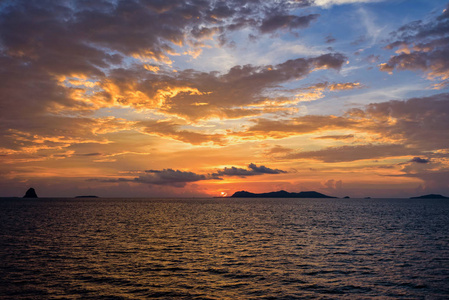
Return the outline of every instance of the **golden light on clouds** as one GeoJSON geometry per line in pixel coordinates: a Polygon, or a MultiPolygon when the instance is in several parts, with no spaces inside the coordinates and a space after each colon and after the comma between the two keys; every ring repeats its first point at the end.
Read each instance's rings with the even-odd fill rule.
{"type": "MultiPolygon", "coordinates": [[[[36,182],[46,187],[51,197],[52,181],[65,184],[70,191],[87,188],[106,196],[229,196],[238,189],[259,192],[283,189],[293,192],[308,189],[338,196],[373,194],[387,196],[380,187],[396,196],[411,196],[418,186],[430,192],[449,192],[448,140],[449,86],[448,34],[445,25],[447,12],[430,14],[443,6],[421,2],[422,9],[405,14],[397,9],[395,22],[381,14],[377,15],[378,25],[357,28],[348,20],[329,18],[323,23],[323,16],[338,13],[338,6],[357,16],[362,14],[349,1],[295,2],[282,0],[258,5],[253,1],[233,2],[176,3],[152,7],[138,0],[128,3],[127,9],[120,5],[89,5],[85,2],[60,3],[61,11],[37,2],[9,2],[8,9],[0,8],[0,69],[2,81],[0,85],[0,152],[2,188],[9,193],[36,182]],[[123,189],[120,195],[109,193],[107,188],[123,189]],[[36,11],[40,11],[48,22],[37,20],[36,11]],[[102,17],[90,19],[90,14],[102,17]],[[410,22],[412,16],[420,22],[410,22]]],[[[369,6],[362,1],[359,6],[372,13],[393,8],[387,0],[369,6]]]]}

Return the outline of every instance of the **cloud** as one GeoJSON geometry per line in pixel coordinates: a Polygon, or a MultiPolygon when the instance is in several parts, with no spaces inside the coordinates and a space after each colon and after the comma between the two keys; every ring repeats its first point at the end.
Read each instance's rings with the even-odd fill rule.
{"type": "Polygon", "coordinates": [[[390,50],[397,49],[395,53],[386,63],[380,64],[380,70],[392,73],[395,70],[403,70],[422,71],[426,73],[429,79],[433,80],[437,79],[442,80],[446,85],[449,79],[449,18],[447,14],[448,5],[447,9],[440,15],[428,22],[419,21],[415,21],[403,26],[391,35],[396,39],[384,48],[390,50]]]}
{"type": "MultiPolygon", "coordinates": [[[[291,149],[286,149],[282,147],[273,148],[273,155],[279,158],[296,159],[312,159],[327,162],[339,162],[395,157],[428,155],[429,151],[435,153],[448,150],[447,142],[449,138],[449,120],[447,116],[449,112],[449,94],[439,94],[428,97],[412,98],[404,101],[396,100],[380,103],[370,104],[360,109],[349,109],[344,117],[328,116],[315,116],[311,115],[279,121],[264,119],[256,119],[254,125],[250,127],[244,132],[234,133],[242,136],[278,139],[332,130],[356,131],[359,136],[368,135],[368,139],[356,141],[364,144],[348,145],[337,147],[330,147],[314,151],[295,152],[291,149]]],[[[354,134],[319,136],[315,139],[335,139],[343,141],[352,139],[354,134]]]]}
{"type": "Polygon", "coordinates": [[[430,154],[431,158],[426,159],[419,157],[415,157],[411,160],[402,164],[401,174],[391,175],[389,176],[408,178],[416,178],[422,180],[423,184],[419,188],[419,194],[432,193],[436,193],[447,194],[449,186],[448,177],[449,179],[449,161],[447,157],[448,150],[425,154],[430,154]]]}
{"type": "Polygon", "coordinates": [[[334,91],[350,90],[360,88],[363,86],[360,83],[356,82],[336,83],[323,82],[305,88],[302,90],[307,90],[318,91],[320,92],[325,90],[334,91]]]}
{"type": "Polygon", "coordinates": [[[267,66],[239,65],[233,67],[226,73],[222,74],[215,72],[202,72],[191,70],[185,70],[174,73],[156,74],[145,72],[141,69],[128,70],[118,69],[112,71],[105,83],[100,84],[105,92],[98,93],[99,106],[115,105],[142,109],[152,109],[158,112],[188,120],[195,121],[213,118],[232,118],[256,115],[262,113],[262,109],[248,108],[249,105],[260,103],[268,99],[262,92],[287,82],[303,78],[315,70],[322,69],[340,69],[347,58],[341,54],[334,53],[321,55],[316,57],[291,59],[280,64],[267,66]]]}
{"type": "Polygon", "coordinates": [[[335,129],[348,128],[354,127],[358,121],[353,120],[349,118],[332,116],[325,116],[309,115],[301,117],[293,118],[286,120],[274,120],[262,118],[253,121],[255,124],[249,127],[246,131],[236,133],[234,134],[243,137],[275,138],[283,138],[316,132],[335,129]]]}
{"type": "Polygon", "coordinates": [[[234,167],[227,168],[208,174],[198,174],[193,172],[169,169],[157,170],[147,170],[141,173],[138,177],[130,178],[104,179],[90,179],[90,181],[109,182],[131,182],[148,184],[153,185],[164,185],[176,187],[184,187],[189,183],[206,180],[222,180],[222,176],[237,176],[242,177],[269,174],[277,174],[288,173],[285,171],[277,169],[273,169],[263,166],[258,166],[253,163],[249,164],[247,169],[234,167]]]}
{"type": "Polygon", "coordinates": [[[382,144],[354,145],[338,147],[330,147],[321,150],[286,154],[288,159],[314,159],[326,162],[334,162],[353,161],[363,159],[375,159],[385,157],[412,155],[418,156],[427,151],[437,151],[448,149],[447,140],[449,140],[449,120],[447,116],[449,112],[449,94],[440,94],[429,97],[413,98],[405,101],[393,100],[388,102],[369,104],[363,109],[350,109],[346,116],[340,118],[329,116],[309,116],[298,118],[293,123],[285,122],[264,121],[250,129],[264,132],[273,137],[285,137],[301,133],[313,132],[325,129],[339,129],[352,130],[380,137],[382,144]]]}
{"type": "Polygon", "coordinates": [[[318,6],[322,6],[326,8],[328,8],[334,5],[352,4],[361,3],[372,3],[386,1],[384,0],[313,0],[313,4],[318,6]]]}
{"type": "Polygon", "coordinates": [[[328,88],[330,91],[343,90],[349,90],[359,88],[361,88],[361,84],[357,82],[350,82],[346,83],[342,83],[330,84],[329,83],[328,88]]]}
{"type": "Polygon", "coordinates": [[[160,185],[169,185],[177,187],[183,187],[190,182],[194,182],[207,179],[205,175],[198,174],[191,172],[169,169],[165,169],[163,170],[149,170],[145,171],[145,174],[141,175],[133,180],[135,182],[151,184],[160,185]]]}
{"type": "Polygon", "coordinates": [[[200,40],[219,34],[224,34],[240,23],[253,28],[270,28],[270,24],[279,16],[290,21],[285,24],[294,28],[306,26],[315,16],[304,16],[284,15],[286,11],[306,5],[304,1],[294,4],[287,0],[261,5],[256,1],[195,1],[191,2],[179,1],[172,1],[168,4],[162,4],[158,1],[98,1],[94,4],[84,1],[54,3],[50,1],[16,1],[8,3],[0,13],[0,41],[2,45],[0,59],[2,78],[8,78],[7,86],[12,87],[7,98],[13,103],[19,96],[24,104],[28,93],[43,100],[29,103],[38,106],[32,110],[46,108],[47,103],[54,103],[70,106],[74,104],[69,94],[56,80],[62,76],[82,76],[94,81],[104,81],[111,66],[122,67],[125,59],[133,58],[147,62],[170,64],[172,56],[181,54],[176,52],[179,47],[186,49],[185,53],[197,53],[198,48],[205,46],[200,40]]]}
{"type": "Polygon", "coordinates": [[[255,173],[258,174],[273,174],[288,173],[285,171],[277,169],[273,169],[263,166],[259,166],[258,168],[255,164],[251,163],[248,167],[250,169],[255,173]]]}
{"type": "Polygon", "coordinates": [[[331,35],[329,35],[325,37],[325,42],[328,44],[333,43],[337,40],[331,35]]]}
{"type": "Polygon", "coordinates": [[[283,84],[304,78],[313,71],[327,69],[339,70],[346,61],[345,55],[334,53],[296,58],[272,65],[237,65],[224,72],[203,72],[190,69],[174,71],[170,65],[174,57],[196,53],[204,47],[210,47],[204,41],[242,28],[255,33],[271,33],[284,27],[294,29],[308,27],[317,15],[296,16],[291,13],[297,9],[309,5],[309,1],[281,1],[262,3],[253,0],[239,1],[110,1],[29,1],[17,0],[2,6],[0,13],[0,93],[2,97],[0,104],[0,131],[1,153],[36,153],[40,151],[58,151],[78,144],[93,143],[102,144],[111,142],[105,135],[124,130],[132,130],[151,135],[177,140],[195,145],[206,144],[225,145],[228,141],[225,131],[205,131],[187,128],[186,124],[211,119],[234,119],[259,116],[265,113],[287,112],[292,109],[276,105],[259,105],[266,100],[280,102],[279,98],[269,96],[266,92],[283,84]],[[133,109],[132,117],[117,118],[97,117],[106,115],[106,109],[133,109]]]}
{"type": "Polygon", "coordinates": [[[368,56],[364,59],[368,62],[372,64],[377,63],[380,59],[380,55],[374,55],[372,54],[368,56]]]}
{"type": "Polygon", "coordinates": [[[170,169],[165,169],[161,170],[149,170],[145,171],[137,177],[133,178],[127,178],[105,179],[88,179],[88,181],[109,182],[128,182],[141,183],[153,185],[163,185],[175,187],[185,187],[187,183],[189,183],[209,179],[205,176],[207,175],[197,174],[193,172],[176,170],[170,169]]]}
{"type": "Polygon", "coordinates": [[[232,167],[229,168],[227,167],[212,174],[212,176],[216,177],[225,176],[237,176],[242,177],[259,175],[268,174],[276,174],[287,173],[287,172],[282,170],[269,168],[262,165],[260,166],[254,165],[256,164],[250,163],[252,164],[249,164],[247,169],[242,168],[232,167]]]}
{"type": "Polygon", "coordinates": [[[101,118],[76,118],[49,116],[42,117],[37,117],[26,119],[21,122],[2,120],[0,122],[3,126],[0,127],[2,145],[5,151],[15,155],[35,153],[42,150],[59,150],[70,147],[77,144],[95,144],[102,145],[112,143],[104,135],[108,133],[132,129],[135,123],[131,121],[127,121],[123,119],[111,117],[101,118]]]}
{"type": "Polygon", "coordinates": [[[350,134],[346,135],[331,135],[315,137],[315,139],[328,139],[341,140],[345,140],[354,138],[354,136],[353,134],[350,134]]]}
{"type": "Polygon", "coordinates": [[[449,170],[445,170],[437,171],[428,171],[411,174],[397,175],[403,177],[417,178],[422,180],[424,183],[424,187],[422,187],[423,191],[421,192],[430,193],[440,193],[448,196],[448,192],[449,184],[447,178],[449,178],[449,170]]]}
{"type": "MultiPolygon", "coordinates": [[[[197,145],[210,143],[223,146],[237,139],[242,141],[247,140],[278,139],[333,130],[351,130],[362,134],[367,134],[372,137],[372,141],[378,140],[388,144],[407,144],[409,148],[420,149],[420,151],[429,151],[448,148],[445,142],[449,137],[447,129],[449,125],[447,117],[449,113],[449,94],[439,94],[428,97],[412,98],[405,101],[394,100],[386,102],[370,104],[360,109],[349,109],[345,115],[340,117],[329,115],[310,115],[292,118],[275,120],[266,118],[256,118],[250,120],[249,125],[237,130],[216,130],[212,128],[206,131],[199,126],[197,130],[186,122],[180,121],[144,121],[123,123],[115,121],[102,130],[119,130],[125,128],[132,128],[146,134],[158,136],[197,145]]],[[[337,135],[318,135],[315,139],[349,140],[355,137],[354,133],[337,135]]]]}
{"type": "Polygon", "coordinates": [[[386,144],[382,145],[360,145],[352,146],[330,147],[321,150],[300,152],[289,154],[285,158],[292,159],[313,159],[329,163],[346,162],[368,159],[374,159],[398,156],[407,155],[407,153],[411,153],[418,152],[415,150],[408,150],[404,145],[386,144]]]}
{"type": "Polygon", "coordinates": [[[339,180],[335,181],[334,179],[330,179],[325,182],[324,185],[328,191],[333,192],[340,192],[342,189],[343,184],[342,180],[339,180]]]}
{"type": "MultiPolygon", "coordinates": [[[[294,160],[309,159],[332,162],[380,158],[384,156],[429,159],[428,164],[416,160],[407,162],[415,168],[434,166],[436,152],[447,150],[448,94],[373,104],[349,111],[343,116],[322,115],[300,116],[303,112],[299,102],[324,97],[324,92],[347,91],[363,87],[359,82],[334,82],[330,75],[346,64],[348,58],[343,54],[322,52],[322,47],[310,47],[296,41],[272,43],[273,54],[288,53],[288,59],[275,56],[277,60],[238,65],[222,60],[230,68],[211,71],[211,65],[200,70],[188,69],[190,59],[203,59],[200,53],[214,46],[224,51],[234,42],[252,35],[268,35],[258,41],[312,26],[318,20],[317,7],[303,8],[314,5],[323,7],[369,1],[263,1],[253,0],[207,1],[111,0],[89,1],[34,1],[18,0],[5,3],[0,11],[0,93],[0,156],[7,165],[18,164],[14,169],[3,168],[12,174],[25,165],[51,160],[63,160],[79,163],[85,175],[102,168],[87,164],[106,165],[117,158],[116,168],[140,167],[142,160],[133,160],[137,154],[148,155],[148,151],[163,153],[165,159],[171,155],[162,150],[165,145],[180,145],[191,151],[205,145],[244,147],[238,144],[254,141],[294,138],[305,141],[312,140],[315,151],[300,151],[292,145],[287,148],[276,146],[266,153],[275,157],[294,160]],[[328,140],[337,140],[342,147],[317,148],[334,142],[328,140]],[[315,82],[316,78],[325,81],[302,89],[297,88],[315,82]],[[303,81],[314,71],[316,77],[303,81]]],[[[446,12],[430,21],[411,23],[395,31],[387,50],[397,52],[381,68],[386,71],[407,70],[425,71],[432,79],[447,81],[448,33],[446,12]]],[[[174,169],[151,170],[113,181],[127,183],[146,183],[157,186],[183,186],[193,182],[232,176],[248,176],[268,174],[284,174],[283,170],[251,164],[214,170],[202,174],[174,169]]],[[[367,23],[375,36],[378,28],[367,23]]],[[[378,61],[379,55],[368,58],[373,62],[378,61]]],[[[326,41],[331,42],[333,38],[330,34],[326,41]]]]}
{"type": "Polygon", "coordinates": [[[357,82],[335,83],[323,82],[301,89],[297,89],[300,91],[306,91],[306,93],[300,93],[296,96],[303,97],[307,99],[311,96],[312,100],[315,96],[317,98],[321,98],[325,95],[323,95],[324,91],[333,91],[331,92],[358,89],[363,87],[364,86],[357,82]]]}
{"type": "Polygon", "coordinates": [[[260,27],[260,31],[263,33],[270,33],[280,29],[286,29],[290,30],[298,28],[305,28],[309,26],[311,22],[316,20],[320,16],[317,14],[311,14],[306,16],[284,15],[275,15],[268,18],[263,21],[260,27]]]}
{"type": "Polygon", "coordinates": [[[198,145],[208,143],[212,143],[218,145],[225,145],[227,141],[226,139],[226,135],[222,134],[208,134],[200,132],[196,132],[191,130],[179,129],[183,125],[170,121],[142,121],[138,123],[138,125],[143,133],[162,137],[176,140],[195,145],[198,145]]]}
{"type": "Polygon", "coordinates": [[[393,142],[405,144],[411,147],[424,150],[430,150],[447,149],[447,143],[446,142],[449,138],[449,120],[447,116],[449,113],[449,94],[444,93],[426,97],[416,98],[412,98],[405,101],[396,100],[380,103],[369,104],[363,110],[357,109],[350,109],[347,116],[355,121],[359,121],[358,127],[362,130],[369,133],[377,134],[393,142]]]}
{"type": "Polygon", "coordinates": [[[418,157],[414,157],[411,161],[410,159],[410,162],[420,163],[421,164],[425,164],[430,162],[430,160],[418,157]]]}
{"type": "MultiPolygon", "coordinates": [[[[294,103],[315,101],[321,99],[325,97],[325,92],[332,92],[349,90],[358,89],[364,86],[357,82],[336,83],[322,82],[317,84],[303,88],[300,88],[287,90],[278,89],[277,92],[285,97],[284,103],[292,104],[294,103]]],[[[278,102],[282,103],[281,98],[278,102]]],[[[273,102],[271,99],[267,101],[273,102]]]]}
{"type": "Polygon", "coordinates": [[[88,157],[97,156],[101,156],[104,154],[97,152],[93,152],[95,153],[90,153],[76,154],[79,156],[88,157]]]}

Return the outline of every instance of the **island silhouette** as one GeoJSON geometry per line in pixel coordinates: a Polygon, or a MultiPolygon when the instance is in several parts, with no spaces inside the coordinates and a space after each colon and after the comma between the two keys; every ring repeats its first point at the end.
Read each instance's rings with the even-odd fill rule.
{"type": "Polygon", "coordinates": [[[253,193],[246,191],[238,191],[233,194],[230,198],[338,198],[336,197],[326,195],[313,191],[308,191],[296,193],[292,192],[288,192],[283,190],[280,191],[264,193],[253,193]]]}
{"type": "Polygon", "coordinates": [[[26,192],[24,196],[22,197],[25,198],[38,198],[37,194],[36,193],[34,188],[29,188],[26,192]]]}
{"type": "Polygon", "coordinates": [[[449,197],[444,196],[439,194],[427,194],[429,195],[424,195],[416,197],[412,197],[409,199],[449,199],[449,197]]]}

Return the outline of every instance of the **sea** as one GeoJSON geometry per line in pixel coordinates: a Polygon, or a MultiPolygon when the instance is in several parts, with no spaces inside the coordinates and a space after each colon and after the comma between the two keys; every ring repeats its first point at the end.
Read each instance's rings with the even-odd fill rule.
{"type": "Polygon", "coordinates": [[[449,299],[449,200],[427,199],[244,199],[231,198],[191,199],[79,199],[60,198],[38,199],[0,198],[0,299],[449,299]]]}

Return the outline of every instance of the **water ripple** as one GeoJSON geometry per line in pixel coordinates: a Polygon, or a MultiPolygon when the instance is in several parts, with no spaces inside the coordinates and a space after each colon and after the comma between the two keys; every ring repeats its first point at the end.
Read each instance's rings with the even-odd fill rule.
{"type": "Polygon", "coordinates": [[[0,199],[0,299],[281,299],[333,299],[338,298],[361,299],[449,299],[449,243],[449,202],[438,200],[410,200],[388,199],[377,200],[293,199],[209,199],[205,200],[119,199],[42,199],[38,200],[0,199]]]}

